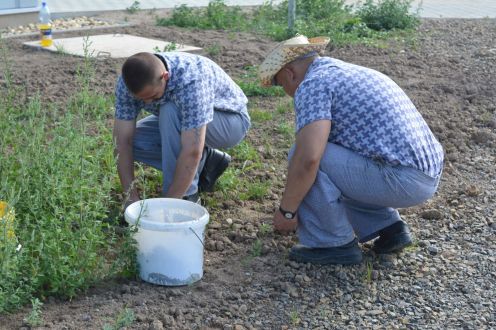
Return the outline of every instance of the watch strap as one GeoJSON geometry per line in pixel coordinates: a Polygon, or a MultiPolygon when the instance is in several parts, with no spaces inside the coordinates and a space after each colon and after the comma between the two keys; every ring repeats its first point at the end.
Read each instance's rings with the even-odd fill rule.
{"type": "Polygon", "coordinates": [[[296,216],[296,212],[293,212],[282,209],[281,205],[280,207],[279,205],[279,210],[284,217],[289,220],[291,220],[295,218],[296,216]]]}

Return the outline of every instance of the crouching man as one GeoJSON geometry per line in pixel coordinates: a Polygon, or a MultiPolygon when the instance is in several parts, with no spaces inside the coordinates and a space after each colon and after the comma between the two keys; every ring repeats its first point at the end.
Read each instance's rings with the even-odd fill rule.
{"type": "Polygon", "coordinates": [[[180,52],[154,53],[138,53],[127,59],[122,68],[122,74],[117,81],[114,130],[118,172],[123,189],[129,197],[126,206],[139,199],[138,191],[134,185],[134,161],[139,161],[163,171],[163,193],[165,197],[186,199],[195,202],[199,201],[198,191],[211,191],[214,183],[227,167],[230,161],[229,155],[216,149],[232,147],[241,142],[250,126],[250,120],[247,110],[247,98],[230,77],[214,62],[204,57],[180,52]],[[152,114],[137,122],[137,117],[142,109],[152,114]]]}
{"type": "Polygon", "coordinates": [[[295,261],[322,264],[356,264],[362,260],[362,254],[357,242],[365,242],[375,239],[373,249],[378,253],[389,253],[401,250],[412,242],[409,227],[401,218],[396,208],[404,208],[419,204],[432,197],[438,187],[443,166],[443,149],[412,102],[399,86],[386,76],[376,71],[328,57],[319,57],[318,53],[324,50],[330,40],[323,37],[308,39],[302,35],[280,43],[267,57],[258,70],[263,86],[280,85],[294,100],[296,123],[296,141],[291,151],[286,185],[279,209],[274,215],[273,222],[276,230],[285,233],[297,230],[300,243],[290,250],[290,258],[295,261]]]}

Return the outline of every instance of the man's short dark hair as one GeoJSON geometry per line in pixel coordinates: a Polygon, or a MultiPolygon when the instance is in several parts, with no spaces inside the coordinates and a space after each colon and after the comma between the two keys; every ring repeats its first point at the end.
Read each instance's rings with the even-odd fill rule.
{"type": "Polygon", "coordinates": [[[142,91],[147,86],[155,83],[159,77],[160,73],[158,69],[160,61],[155,55],[145,52],[138,53],[128,58],[123,65],[122,70],[122,76],[125,83],[131,93],[136,94],[142,91]]]}

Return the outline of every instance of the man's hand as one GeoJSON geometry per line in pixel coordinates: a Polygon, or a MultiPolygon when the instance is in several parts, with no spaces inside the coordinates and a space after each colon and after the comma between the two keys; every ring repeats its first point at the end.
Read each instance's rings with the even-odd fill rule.
{"type": "Polygon", "coordinates": [[[296,215],[294,219],[289,220],[284,217],[279,210],[277,210],[274,215],[273,220],[273,225],[275,230],[280,233],[284,235],[288,235],[292,233],[296,230],[298,222],[298,216],[296,215]]]}

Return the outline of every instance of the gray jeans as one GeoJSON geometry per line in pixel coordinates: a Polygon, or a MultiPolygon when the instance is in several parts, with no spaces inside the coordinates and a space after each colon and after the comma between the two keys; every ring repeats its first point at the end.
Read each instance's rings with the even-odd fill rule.
{"type": "Polygon", "coordinates": [[[377,162],[362,156],[350,150],[334,144],[328,143],[322,158],[315,182],[305,197],[298,210],[299,221],[298,232],[300,243],[309,247],[329,247],[338,246],[348,243],[356,236],[362,242],[376,238],[378,231],[401,219],[396,208],[403,208],[413,206],[421,203],[432,197],[438,187],[440,176],[433,178],[416,169],[402,166],[393,166],[377,162]]]}
{"type": "MultiPolygon", "coordinates": [[[[163,193],[167,192],[172,182],[176,166],[176,161],[181,150],[181,142],[180,115],[179,110],[174,103],[170,102],[161,106],[159,116],[151,115],[137,122],[134,140],[134,146],[133,151],[135,160],[139,161],[158,169],[163,172],[163,193]]],[[[210,147],[215,148],[229,148],[234,146],[241,142],[245,136],[250,126],[250,117],[245,114],[214,110],[214,119],[207,126],[205,144],[210,147]]],[[[194,194],[198,189],[198,177],[204,164],[200,164],[192,184],[187,190],[186,195],[194,194]]]]}

